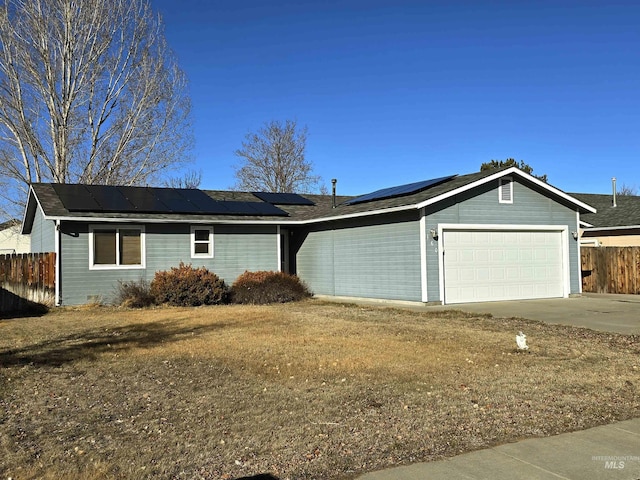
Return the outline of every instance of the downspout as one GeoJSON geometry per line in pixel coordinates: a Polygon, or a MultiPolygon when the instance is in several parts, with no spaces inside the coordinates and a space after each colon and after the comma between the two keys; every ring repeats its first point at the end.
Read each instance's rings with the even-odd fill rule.
{"type": "Polygon", "coordinates": [[[56,218],[55,223],[54,248],[55,252],[55,306],[61,306],[60,297],[60,236],[60,220],[56,218]]]}

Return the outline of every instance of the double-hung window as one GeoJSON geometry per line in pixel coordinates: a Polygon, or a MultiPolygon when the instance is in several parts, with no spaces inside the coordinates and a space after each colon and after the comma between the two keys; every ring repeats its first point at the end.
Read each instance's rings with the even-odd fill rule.
{"type": "Polygon", "coordinates": [[[90,269],[115,269],[144,268],[145,252],[145,239],[144,226],[91,226],[89,230],[89,245],[90,269]]]}
{"type": "Polygon", "coordinates": [[[214,254],[213,246],[213,227],[209,226],[191,226],[191,258],[213,258],[214,254]]]}

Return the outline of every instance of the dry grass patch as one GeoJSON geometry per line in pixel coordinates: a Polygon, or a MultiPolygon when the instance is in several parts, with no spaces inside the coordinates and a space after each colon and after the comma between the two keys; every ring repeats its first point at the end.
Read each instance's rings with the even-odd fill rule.
{"type": "Polygon", "coordinates": [[[431,460],[526,437],[555,434],[638,416],[640,375],[638,338],[513,319],[496,319],[453,311],[418,313],[403,310],[310,302],[269,306],[231,306],[129,310],[96,308],[58,309],[42,317],[0,321],[0,476],[16,478],[232,478],[268,472],[279,478],[349,478],[361,472],[409,462],[431,460]],[[522,354],[515,351],[515,334],[520,329],[527,333],[531,351],[522,354]]]}

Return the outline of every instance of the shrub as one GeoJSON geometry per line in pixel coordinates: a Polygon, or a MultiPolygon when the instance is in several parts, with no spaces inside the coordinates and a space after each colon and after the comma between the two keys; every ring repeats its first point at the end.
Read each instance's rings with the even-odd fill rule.
{"type": "Polygon", "coordinates": [[[246,271],[239,276],[233,284],[231,290],[232,298],[233,302],[243,304],[253,304],[282,303],[301,300],[310,297],[311,294],[307,287],[297,276],[281,272],[267,271],[262,271],[252,272],[246,271]]]}
{"type": "Polygon", "coordinates": [[[228,289],[224,281],[204,267],[194,268],[181,262],[178,267],[173,267],[168,271],[157,271],[151,284],[150,291],[157,304],[167,304],[175,306],[188,306],[211,305],[225,303],[228,297],[228,289]]]}
{"type": "Polygon", "coordinates": [[[116,298],[117,303],[122,306],[132,308],[141,308],[148,307],[154,304],[154,299],[150,292],[150,287],[149,282],[143,279],[135,281],[118,281],[118,288],[116,298]]]}

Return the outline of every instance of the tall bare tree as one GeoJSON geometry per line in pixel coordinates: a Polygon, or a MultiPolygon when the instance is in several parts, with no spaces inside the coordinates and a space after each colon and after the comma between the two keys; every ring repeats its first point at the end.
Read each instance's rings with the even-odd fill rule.
{"type": "Polygon", "coordinates": [[[298,129],[296,120],[287,120],[283,123],[279,121],[273,120],[265,123],[256,133],[248,133],[242,143],[242,147],[234,153],[244,161],[235,167],[235,175],[237,182],[234,188],[239,190],[277,192],[294,192],[309,193],[320,189],[321,178],[313,173],[313,166],[305,157],[306,142],[308,130],[306,126],[298,129]]]}
{"type": "Polygon", "coordinates": [[[24,201],[27,184],[44,181],[135,185],[158,180],[168,168],[184,162],[192,141],[190,125],[190,103],[186,79],[164,37],[162,20],[152,9],[148,0],[0,0],[0,164],[0,174],[9,188],[2,192],[16,204],[24,201]]]}

